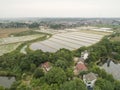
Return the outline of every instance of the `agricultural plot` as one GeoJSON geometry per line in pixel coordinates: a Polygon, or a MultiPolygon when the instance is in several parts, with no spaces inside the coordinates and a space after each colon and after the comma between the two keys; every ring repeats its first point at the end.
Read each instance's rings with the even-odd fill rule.
{"type": "MultiPolygon", "coordinates": [[[[69,46],[69,47],[64,44],[60,43],[57,43],[53,41],[49,40],[43,42],[41,43],[44,43],[45,46],[47,42],[48,44],[48,46],[52,47],[58,50],[58,49],[63,48],[72,49],[74,47],[69,46]]],[[[62,42],[65,43],[67,42],[62,42]]]]}
{"type": "Polygon", "coordinates": [[[36,32],[40,32],[52,34],[57,34],[58,32],[58,30],[46,29],[48,30],[35,30],[36,32]]]}
{"type": "MultiPolygon", "coordinates": [[[[22,43],[26,41],[30,41],[44,36],[44,35],[35,34],[37,35],[32,35],[17,37],[10,37],[4,38],[0,38],[0,55],[3,55],[4,53],[8,53],[14,50],[22,43]]],[[[25,50],[23,50],[27,47],[23,47],[25,48],[22,48],[20,52],[25,53],[25,50]]]]}
{"type": "Polygon", "coordinates": [[[0,56],[6,53],[8,53],[16,49],[21,43],[13,43],[15,44],[2,45],[0,45],[0,56]]]}
{"type": "Polygon", "coordinates": [[[45,52],[55,52],[60,49],[63,48],[65,48],[70,50],[74,50],[79,48],[83,46],[89,46],[96,43],[101,40],[104,35],[103,34],[101,35],[102,34],[87,33],[76,31],[78,32],[67,32],[61,33],[57,34],[59,33],[53,35],[50,39],[44,41],[32,43],[30,46],[30,49],[35,50],[41,49],[42,50],[45,52]]]}
{"type": "Polygon", "coordinates": [[[26,28],[5,28],[7,29],[0,28],[0,38],[5,38],[9,36],[10,34],[15,33],[20,33],[21,32],[28,31],[28,29],[26,28]]]}
{"type": "Polygon", "coordinates": [[[94,41],[90,40],[89,40],[86,38],[76,37],[72,36],[74,37],[70,36],[71,37],[63,36],[57,36],[53,38],[62,39],[62,40],[65,39],[63,40],[70,39],[68,40],[70,43],[70,40],[74,40],[82,42],[80,41],[84,42],[89,43],[94,43],[94,41]]]}
{"type": "Polygon", "coordinates": [[[48,46],[41,43],[42,44],[39,44],[40,42],[36,43],[35,43],[30,46],[33,50],[41,49],[42,50],[45,52],[52,52],[50,51],[54,52],[57,50],[53,48],[48,46]]]}
{"type": "Polygon", "coordinates": [[[2,38],[0,40],[0,45],[3,45],[12,43],[16,43],[19,42],[17,43],[22,42],[29,41],[35,39],[36,39],[43,36],[44,35],[38,35],[40,34],[36,35],[31,35],[18,37],[14,37],[2,38]]]}
{"type": "MultiPolygon", "coordinates": [[[[85,44],[89,45],[89,43],[85,42],[78,41],[80,42],[77,41],[77,40],[66,38],[64,38],[64,41],[70,42],[76,44],[80,46],[84,46],[85,44]]],[[[62,40],[58,38],[50,38],[52,39],[48,39],[55,42],[60,43],[62,44],[62,40]]],[[[64,44],[64,43],[63,42],[63,44],[64,44]]]]}

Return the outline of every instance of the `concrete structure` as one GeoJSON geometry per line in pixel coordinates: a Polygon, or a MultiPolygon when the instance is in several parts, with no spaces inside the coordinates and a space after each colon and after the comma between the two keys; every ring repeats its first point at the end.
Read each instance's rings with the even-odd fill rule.
{"type": "Polygon", "coordinates": [[[87,50],[85,50],[85,51],[81,53],[81,58],[83,58],[85,60],[88,58],[89,54],[87,50]]]}
{"type": "Polygon", "coordinates": [[[85,75],[83,75],[83,80],[87,87],[93,87],[95,83],[95,82],[97,79],[97,78],[96,74],[95,74],[91,72],[85,75]]]}

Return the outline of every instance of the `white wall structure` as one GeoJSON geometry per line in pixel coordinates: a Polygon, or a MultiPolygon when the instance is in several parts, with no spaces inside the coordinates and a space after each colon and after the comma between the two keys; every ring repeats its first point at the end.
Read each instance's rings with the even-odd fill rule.
{"type": "Polygon", "coordinates": [[[89,54],[87,51],[85,51],[81,53],[81,58],[83,58],[85,60],[88,58],[89,54]]]}
{"type": "Polygon", "coordinates": [[[83,75],[83,80],[87,87],[93,87],[97,79],[96,75],[95,74],[91,72],[92,73],[89,73],[85,75],[83,75]]]}

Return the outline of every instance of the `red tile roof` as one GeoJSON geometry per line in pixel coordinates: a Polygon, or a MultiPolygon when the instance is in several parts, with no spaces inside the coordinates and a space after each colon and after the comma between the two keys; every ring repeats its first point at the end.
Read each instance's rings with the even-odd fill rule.
{"type": "Polygon", "coordinates": [[[50,67],[50,63],[48,62],[46,62],[42,64],[43,67],[48,68],[50,67]]]}
{"type": "Polygon", "coordinates": [[[75,68],[77,71],[86,71],[87,69],[87,68],[83,62],[78,62],[75,68]]]}
{"type": "Polygon", "coordinates": [[[51,66],[49,62],[46,62],[42,64],[42,67],[47,71],[49,71],[51,68],[51,66]]]}

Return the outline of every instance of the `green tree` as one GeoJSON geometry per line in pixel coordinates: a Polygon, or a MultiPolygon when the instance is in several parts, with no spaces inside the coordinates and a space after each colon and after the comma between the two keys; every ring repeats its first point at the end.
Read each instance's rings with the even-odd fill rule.
{"type": "Polygon", "coordinates": [[[97,85],[96,87],[95,85],[94,90],[103,90],[101,89],[100,89],[97,85]]]}
{"type": "Polygon", "coordinates": [[[21,83],[20,79],[19,81],[14,82],[10,88],[10,90],[17,90],[17,88],[21,83]]]}
{"type": "Polygon", "coordinates": [[[57,84],[51,84],[50,86],[52,90],[59,90],[59,85],[57,84]]]}
{"type": "Polygon", "coordinates": [[[29,52],[27,56],[27,57],[29,61],[30,62],[34,63],[37,67],[38,66],[42,63],[48,60],[48,58],[47,54],[41,51],[41,50],[37,50],[33,52],[29,52]]]}
{"type": "Polygon", "coordinates": [[[44,84],[41,86],[41,90],[51,90],[53,89],[49,86],[51,85],[45,84],[44,84]]]}
{"type": "Polygon", "coordinates": [[[74,52],[74,55],[78,57],[82,56],[81,55],[81,52],[85,51],[86,49],[87,51],[87,47],[83,46],[84,47],[81,47],[74,52]]]}
{"type": "Polygon", "coordinates": [[[104,79],[99,78],[96,82],[95,85],[97,86],[102,90],[114,90],[114,84],[111,84],[113,83],[109,81],[104,79]]]}
{"type": "Polygon", "coordinates": [[[66,82],[60,86],[60,90],[87,90],[87,89],[84,83],[79,79],[75,79],[75,80],[67,82],[66,82]]]}
{"type": "Polygon", "coordinates": [[[0,90],[5,90],[3,86],[0,86],[0,90]]]}
{"type": "Polygon", "coordinates": [[[120,81],[115,81],[114,86],[115,84],[114,90],[120,90],[120,81]]]}
{"type": "Polygon", "coordinates": [[[36,65],[32,63],[30,66],[31,70],[31,72],[34,72],[36,68],[36,65]]]}
{"type": "Polygon", "coordinates": [[[91,52],[90,55],[89,55],[87,60],[85,61],[89,63],[92,62],[90,61],[94,62],[98,60],[99,60],[100,55],[99,55],[95,52],[91,52]]]}
{"type": "Polygon", "coordinates": [[[45,76],[46,82],[49,84],[60,84],[64,82],[64,80],[65,82],[67,78],[65,72],[60,68],[55,67],[57,68],[52,68],[45,76]]]}
{"type": "Polygon", "coordinates": [[[26,60],[22,60],[20,64],[20,67],[22,71],[29,71],[30,69],[30,63],[26,60]]]}
{"type": "Polygon", "coordinates": [[[50,28],[55,29],[64,29],[66,27],[64,25],[60,24],[54,24],[50,25],[50,28]]]}
{"type": "Polygon", "coordinates": [[[65,70],[68,81],[69,80],[73,79],[74,73],[73,74],[73,69],[72,68],[68,68],[65,70]]]}
{"type": "Polygon", "coordinates": [[[59,67],[65,70],[67,68],[67,64],[65,60],[58,60],[55,62],[55,66],[59,67]]]}
{"type": "Polygon", "coordinates": [[[17,90],[33,90],[31,88],[25,85],[21,85],[17,87],[17,90]]]}
{"type": "Polygon", "coordinates": [[[39,28],[39,24],[37,23],[33,23],[28,26],[30,28],[39,28]]]}
{"type": "Polygon", "coordinates": [[[55,57],[58,59],[61,59],[62,58],[67,61],[67,66],[70,66],[72,64],[73,60],[73,53],[69,50],[65,49],[61,49],[55,53],[55,57]]]}
{"type": "Polygon", "coordinates": [[[43,69],[39,68],[37,68],[34,73],[33,76],[33,77],[38,78],[43,77],[41,76],[45,76],[44,75],[43,69]]]}

